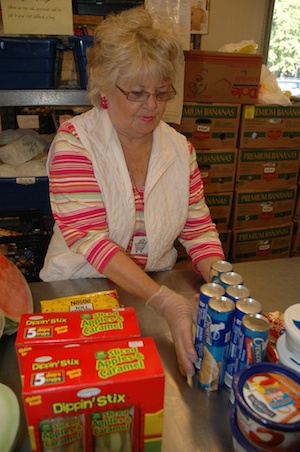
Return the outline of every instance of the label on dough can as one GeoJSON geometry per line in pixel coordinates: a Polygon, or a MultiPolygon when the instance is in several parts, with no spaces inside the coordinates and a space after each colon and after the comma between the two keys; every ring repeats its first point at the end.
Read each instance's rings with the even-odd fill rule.
{"type": "Polygon", "coordinates": [[[270,330],[270,323],[267,318],[260,314],[247,314],[242,319],[241,328],[238,346],[238,354],[235,366],[235,372],[238,372],[249,365],[256,363],[262,363],[265,359],[266,351],[270,330]]]}
{"type": "Polygon", "coordinates": [[[199,385],[207,390],[212,391],[219,389],[223,385],[230,340],[235,304],[232,300],[224,296],[213,298],[209,299],[205,327],[205,338],[203,350],[203,357],[199,374],[199,385]]]}
{"type": "Polygon", "coordinates": [[[199,360],[195,363],[195,367],[198,372],[201,366],[201,361],[203,357],[203,347],[205,336],[205,326],[207,311],[208,303],[211,297],[216,297],[223,296],[225,292],[225,289],[217,283],[207,283],[200,286],[199,302],[197,318],[197,324],[195,340],[195,346],[198,356],[199,360]]]}

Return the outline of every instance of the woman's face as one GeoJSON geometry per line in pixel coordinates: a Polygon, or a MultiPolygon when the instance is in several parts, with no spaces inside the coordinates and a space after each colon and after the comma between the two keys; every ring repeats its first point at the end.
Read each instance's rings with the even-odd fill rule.
{"type": "Polygon", "coordinates": [[[148,99],[142,102],[131,101],[127,99],[125,94],[120,90],[127,92],[131,91],[136,92],[146,91],[152,94],[168,91],[172,91],[172,87],[170,82],[165,82],[157,84],[148,80],[144,80],[140,83],[130,84],[127,80],[120,78],[113,92],[106,96],[108,105],[108,113],[113,124],[120,138],[124,136],[131,139],[138,139],[152,133],[159,123],[162,117],[166,107],[166,101],[157,101],[155,95],[150,95],[148,99]]]}

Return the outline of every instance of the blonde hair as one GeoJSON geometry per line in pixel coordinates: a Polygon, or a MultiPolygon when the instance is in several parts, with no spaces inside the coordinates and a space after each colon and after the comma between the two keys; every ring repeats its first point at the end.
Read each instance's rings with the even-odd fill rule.
{"type": "Polygon", "coordinates": [[[171,84],[176,84],[182,62],[184,57],[181,43],[177,35],[173,30],[170,22],[163,21],[151,14],[143,7],[138,7],[115,14],[111,14],[95,29],[94,38],[94,46],[88,49],[87,55],[88,65],[87,63],[88,84],[87,89],[90,100],[96,106],[100,105],[100,92],[111,93],[120,77],[127,79],[133,84],[148,76],[158,83],[170,80],[171,84]]]}

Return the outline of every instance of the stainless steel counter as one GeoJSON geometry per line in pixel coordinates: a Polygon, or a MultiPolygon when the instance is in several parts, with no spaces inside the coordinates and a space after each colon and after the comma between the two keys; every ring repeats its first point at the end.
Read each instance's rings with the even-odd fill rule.
{"type": "MultiPolygon", "coordinates": [[[[199,387],[196,375],[189,383],[179,372],[171,337],[165,321],[148,308],[140,301],[129,295],[107,280],[96,279],[60,281],[52,283],[34,283],[30,285],[34,300],[36,312],[40,310],[39,303],[41,299],[46,299],[101,290],[117,287],[122,303],[136,308],[142,336],[153,336],[159,351],[166,375],[163,444],[163,452],[228,452],[233,450],[232,445],[229,418],[230,408],[227,389],[223,388],[217,392],[207,394],[199,387]]],[[[262,302],[264,312],[277,309],[283,311],[289,306],[300,301],[300,257],[281,259],[234,264],[234,270],[244,276],[244,283],[251,291],[251,296],[262,302]]],[[[14,348],[15,336],[5,336],[0,341],[0,381],[9,386],[17,393],[22,408],[21,395],[21,386],[16,355],[14,348]]],[[[165,284],[188,297],[192,297],[198,290],[203,280],[190,269],[176,269],[171,271],[150,274],[158,283],[165,284]]],[[[30,450],[24,411],[22,410],[21,427],[16,452],[29,452],[30,450]]]]}

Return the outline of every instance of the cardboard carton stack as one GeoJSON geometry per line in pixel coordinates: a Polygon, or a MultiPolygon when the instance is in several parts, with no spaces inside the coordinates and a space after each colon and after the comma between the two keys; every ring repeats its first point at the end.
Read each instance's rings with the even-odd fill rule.
{"type": "Polygon", "coordinates": [[[20,324],[16,340],[16,346],[22,383],[22,393],[30,438],[31,450],[38,452],[49,450],[78,450],[82,451],[111,450],[118,444],[118,449],[142,452],[161,451],[163,418],[165,376],[156,346],[151,337],[141,337],[137,317],[132,307],[95,310],[87,309],[86,304],[81,311],[76,303],[76,309],[64,312],[46,312],[23,315],[20,324]]]}
{"type": "Polygon", "coordinates": [[[235,190],[230,225],[232,232],[232,241],[231,258],[233,262],[252,260],[270,259],[290,256],[293,245],[293,237],[296,199],[298,195],[298,184],[300,137],[300,106],[295,105],[284,107],[276,105],[243,105],[240,125],[239,146],[235,190]]]}
{"type": "Polygon", "coordinates": [[[254,104],[257,100],[262,62],[262,57],[258,55],[232,54],[228,53],[192,50],[186,53],[186,60],[184,86],[184,103],[181,124],[173,125],[175,129],[182,133],[189,139],[196,149],[197,159],[203,181],[206,200],[211,212],[212,219],[216,223],[224,249],[226,257],[229,259],[231,239],[230,219],[233,200],[238,152],[237,146],[242,103],[254,104]]]}
{"type": "Polygon", "coordinates": [[[206,201],[210,209],[212,218],[216,224],[222,241],[226,257],[233,262],[276,258],[300,255],[300,199],[298,184],[300,149],[300,104],[285,107],[277,105],[258,105],[258,97],[262,59],[260,55],[238,54],[193,50],[186,53],[186,60],[184,84],[184,102],[181,123],[173,127],[185,135],[195,147],[204,186],[206,201]]]}

